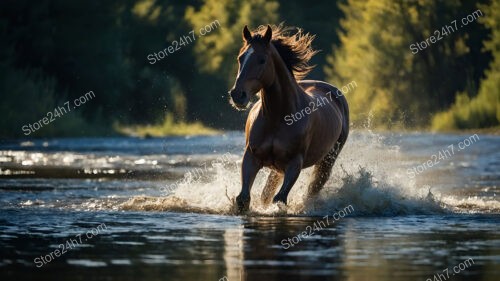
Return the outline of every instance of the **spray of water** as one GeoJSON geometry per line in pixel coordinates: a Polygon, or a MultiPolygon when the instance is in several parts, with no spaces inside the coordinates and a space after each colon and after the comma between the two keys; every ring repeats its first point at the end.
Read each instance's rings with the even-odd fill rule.
{"type": "MultiPolygon", "coordinates": [[[[403,166],[406,160],[402,155],[398,146],[384,144],[384,136],[369,131],[364,133],[352,132],[333,169],[332,175],[319,195],[313,198],[307,198],[306,193],[312,170],[311,167],[304,170],[289,194],[287,206],[273,204],[266,206],[259,199],[269,171],[265,169],[260,172],[255,181],[251,193],[250,215],[290,215],[325,216],[352,204],[354,209],[353,216],[386,216],[416,214],[439,214],[453,212],[471,212],[479,210],[500,210],[499,202],[486,202],[478,198],[460,199],[449,196],[443,196],[428,186],[418,186],[414,180],[409,178],[403,166]]],[[[241,187],[240,176],[240,157],[232,154],[232,161],[214,166],[213,174],[195,181],[183,181],[172,194],[165,197],[137,196],[122,204],[121,208],[129,210],[145,210],[191,212],[224,214],[231,215],[236,214],[234,198],[238,195],[241,187]]]]}

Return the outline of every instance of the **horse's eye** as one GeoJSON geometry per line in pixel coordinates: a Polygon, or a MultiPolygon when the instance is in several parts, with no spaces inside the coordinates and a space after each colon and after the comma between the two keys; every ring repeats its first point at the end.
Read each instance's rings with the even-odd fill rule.
{"type": "Polygon", "coordinates": [[[260,59],[259,62],[259,64],[264,64],[265,63],[265,59],[260,59]]]}

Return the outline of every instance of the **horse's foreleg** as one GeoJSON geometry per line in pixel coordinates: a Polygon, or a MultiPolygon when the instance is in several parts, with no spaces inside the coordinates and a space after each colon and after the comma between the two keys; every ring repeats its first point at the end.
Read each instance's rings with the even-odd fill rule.
{"type": "Polygon", "coordinates": [[[284,176],[276,171],[272,170],[271,171],[269,175],[265,186],[261,195],[262,202],[266,205],[270,204],[272,199],[275,194],[277,188],[284,176]]]}
{"type": "Polygon", "coordinates": [[[253,184],[255,178],[258,172],[262,166],[259,160],[255,158],[255,157],[249,150],[245,150],[242,165],[242,189],[240,193],[236,198],[236,201],[238,208],[239,213],[243,212],[248,211],[250,203],[250,190],[253,184]]]}
{"type": "Polygon", "coordinates": [[[283,184],[280,190],[273,200],[274,203],[283,202],[286,206],[288,195],[292,187],[295,183],[301,171],[303,163],[303,157],[300,155],[291,160],[285,171],[283,184]]]}

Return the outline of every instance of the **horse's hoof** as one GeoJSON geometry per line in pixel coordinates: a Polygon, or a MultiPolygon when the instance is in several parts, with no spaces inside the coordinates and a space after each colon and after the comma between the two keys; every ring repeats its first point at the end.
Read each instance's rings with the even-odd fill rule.
{"type": "Polygon", "coordinates": [[[245,198],[240,197],[242,196],[238,196],[236,197],[237,209],[238,213],[241,214],[246,212],[249,210],[250,200],[251,199],[245,198]]]}

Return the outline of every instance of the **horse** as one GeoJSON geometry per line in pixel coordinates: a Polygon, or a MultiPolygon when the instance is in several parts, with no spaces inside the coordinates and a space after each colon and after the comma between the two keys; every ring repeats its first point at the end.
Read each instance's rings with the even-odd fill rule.
{"type": "Polygon", "coordinates": [[[313,80],[301,80],[315,67],[308,64],[312,56],[318,53],[310,46],[315,36],[296,28],[295,34],[290,34],[292,28],[282,26],[261,26],[251,33],[246,25],[242,30],[243,45],[238,55],[239,68],[234,85],[228,92],[232,106],[238,110],[248,109],[252,97],[260,96],[249,112],[245,127],[245,147],[241,169],[241,180],[242,188],[240,194],[236,197],[237,211],[242,214],[250,209],[250,189],[259,170],[265,166],[271,170],[261,196],[262,203],[269,205],[273,196],[273,203],[282,203],[286,205],[289,192],[303,169],[314,165],[312,179],[308,187],[308,196],[314,196],[318,194],[330,176],[332,168],[348,137],[349,131],[349,109],[346,99],[336,87],[326,82],[313,80]],[[282,182],[279,192],[275,195],[278,184],[282,182]]]}

